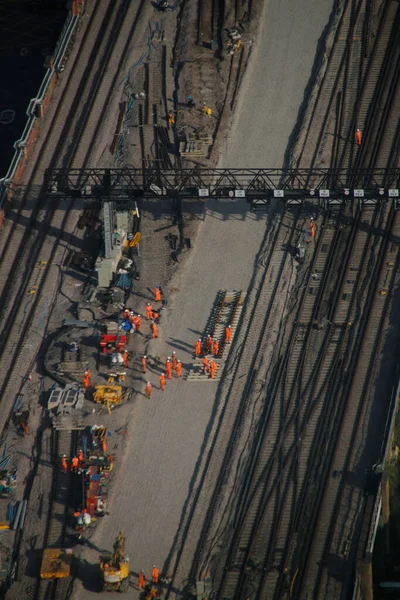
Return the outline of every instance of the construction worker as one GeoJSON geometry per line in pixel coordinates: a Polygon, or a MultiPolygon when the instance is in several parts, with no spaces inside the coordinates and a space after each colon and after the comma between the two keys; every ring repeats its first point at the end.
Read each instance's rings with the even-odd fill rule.
{"type": "Polygon", "coordinates": [[[202,362],[205,375],[206,374],[209,372],[209,361],[207,357],[205,355],[202,359],[202,362]]]}
{"type": "Polygon", "coordinates": [[[153,565],[152,572],[152,583],[157,584],[158,584],[159,574],[159,569],[155,566],[157,565],[153,565]]]}
{"type": "Polygon", "coordinates": [[[132,323],[135,328],[135,332],[139,333],[140,331],[141,321],[141,317],[138,313],[137,316],[136,314],[132,320],[132,323]]]}
{"type": "Polygon", "coordinates": [[[212,114],[212,110],[211,108],[206,106],[206,103],[204,103],[203,106],[203,113],[210,118],[211,118],[212,114]]]}
{"type": "Polygon", "coordinates": [[[86,370],[83,376],[83,383],[84,389],[88,389],[90,387],[91,383],[91,377],[90,370],[86,370]]]}
{"type": "Polygon", "coordinates": [[[199,338],[196,342],[194,346],[194,352],[196,357],[200,355],[201,351],[201,338],[199,338]]]}
{"type": "Polygon", "coordinates": [[[118,373],[117,374],[117,379],[118,383],[122,383],[125,382],[126,378],[126,373],[124,372],[120,372],[118,373]]]}
{"type": "Polygon", "coordinates": [[[230,343],[231,337],[231,325],[228,325],[225,330],[225,343],[230,343]]]}
{"type": "Polygon", "coordinates": [[[82,464],[84,460],[84,455],[82,449],[80,449],[78,453],[78,458],[79,464],[82,464]]]}
{"type": "Polygon", "coordinates": [[[147,356],[145,355],[143,355],[141,359],[142,371],[144,373],[148,372],[147,371],[147,356]]]}
{"type": "Polygon", "coordinates": [[[146,308],[146,318],[147,320],[151,320],[152,318],[152,305],[149,303],[147,303],[146,308]]]}
{"type": "Polygon", "coordinates": [[[71,465],[71,471],[76,472],[77,472],[79,464],[79,461],[77,456],[75,456],[72,458],[71,465]]]}
{"type": "Polygon", "coordinates": [[[176,375],[177,377],[181,377],[182,375],[182,364],[180,360],[177,361],[176,371],[176,375]]]}
{"type": "Polygon", "coordinates": [[[139,573],[138,578],[138,588],[140,589],[144,589],[145,587],[145,574],[143,570],[142,569],[139,573]]]}
{"type": "Polygon", "coordinates": [[[357,144],[359,147],[362,143],[362,134],[360,130],[361,129],[357,129],[356,131],[355,138],[357,144]]]}
{"type": "Polygon", "coordinates": [[[206,344],[206,348],[208,353],[212,353],[213,340],[211,335],[208,335],[207,337],[206,344]]]}
{"type": "Polygon", "coordinates": [[[164,372],[159,376],[160,386],[161,391],[165,391],[166,381],[164,372]]]}
{"type": "Polygon", "coordinates": [[[151,398],[152,392],[152,384],[149,382],[147,382],[146,387],[146,394],[149,399],[151,398]]]}
{"type": "Polygon", "coordinates": [[[166,375],[168,379],[172,379],[172,364],[170,358],[171,357],[168,357],[165,365],[166,375]]]}
{"type": "Polygon", "coordinates": [[[218,356],[219,352],[219,343],[218,339],[214,339],[213,344],[213,354],[215,357],[218,356]]]}
{"type": "Polygon", "coordinates": [[[160,319],[159,313],[157,311],[153,311],[152,316],[153,317],[153,321],[157,323],[159,322],[159,317],[160,319]]]}
{"type": "Polygon", "coordinates": [[[65,474],[66,472],[67,474],[68,466],[67,460],[65,455],[64,454],[61,460],[61,464],[62,470],[65,474]]]}
{"type": "Polygon", "coordinates": [[[123,361],[124,366],[127,367],[128,365],[128,353],[125,349],[122,353],[123,361]]]}
{"type": "Polygon", "coordinates": [[[188,95],[187,98],[187,105],[189,109],[191,109],[195,108],[196,105],[194,101],[192,96],[190,95],[188,95]]]}
{"type": "Polygon", "coordinates": [[[130,318],[130,311],[131,313],[130,309],[126,308],[125,307],[123,314],[123,319],[125,320],[129,320],[130,318]]]}
{"type": "Polygon", "coordinates": [[[175,114],[171,112],[171,113],[168,114],[168,123],[172,125],[173,124],[175,124],[175,114]]]}
{"type": "Polygon", "coordinates": [[[159,286],[155,288],[155,294],[154,292],[155,298],[155,302],[160,302],[161,300],[161,290],[159,286]]]}
{"type": "Polygon", "coordinates": [[[172,367],[175,372],[177,365],[177,360],[176,353],[174,350],[172,353],[172,367]]]}
{"type": "Polygon", "coordinates": [[[158,338],[158,328],[156,324],[156,323],[153,322],[151,325],[152,337],[154,339],[158,338]]]}
{"type": "Polygon", "coordinates": [[[146,596],[146,600],[153,600],[157,597],[158,593],[156,588],[152,587],[150,591],[148,592],[146,596]]]}
{"type": "Polygon", "coordinates": [[[316,237],[315,236],[315,225],[313,217],[311,217],[310,222],[310,233],[312,238],[316,237]]]}
{"type": "Polygon", "coordinates": [[[216,360],[211,360],[209,368],[210,372],[210,375],[213,380],[215,377],[215,376],[217,365],[215,361],[216,360]]]}

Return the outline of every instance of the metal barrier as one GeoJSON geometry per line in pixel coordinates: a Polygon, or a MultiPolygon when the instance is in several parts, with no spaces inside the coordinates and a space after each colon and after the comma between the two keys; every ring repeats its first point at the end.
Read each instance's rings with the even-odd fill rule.
{"type": "Polygon", "coordinates": [[[26,164],[27,159],[31,151],[37,136],[40,120],[45,114],[52,95],[53,90],[57,81],[57,74],[63,71],[65,63],[66,54],[72,37],[77,25],[80,15],[74,3],[71,12],[67,18],[59,38],[48,68],[44,77],[37,96],[30,100],[26,114],[28,118],[24,129],[21,138],[13,144],[15,151],[6,175],[0,179],[0,209],[3,207],[14,185],[18,183],[26,164]]]}

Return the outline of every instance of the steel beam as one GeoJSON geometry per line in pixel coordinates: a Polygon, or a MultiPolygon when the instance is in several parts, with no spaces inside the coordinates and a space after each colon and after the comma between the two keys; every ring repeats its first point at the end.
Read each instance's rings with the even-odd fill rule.
{"type": "Polygon", "coordinates": [[[347,200],[356,200],[362,203],[374,203],[389,199],[399,203],[400,169],[375,169],[345,170],[312,168],[308,169],[219,169],[200,168],[159,170],[151,168],[143,169],[124,168],[120,169],[88,169],[49,169],[45,175],[45,193],[51,195],[61,194],[85,198],[109,196],[124,201],[134,198],[160,199],[165,198],[184,198],[191,199],[226,198],[236,202],[243,197],[253,206],[268,205],[273,198],[278,199],[288,204],[297,204],[312,200],[319,200],[322,205],[339,204],[347,200]]]}

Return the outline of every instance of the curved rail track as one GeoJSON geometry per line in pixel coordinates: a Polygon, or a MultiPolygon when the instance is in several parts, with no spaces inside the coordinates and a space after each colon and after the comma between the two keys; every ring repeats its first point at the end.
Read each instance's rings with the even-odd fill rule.
{"type": "MultiPolygon", "coordinates": [[[[390,300],[390,292],[398,259],[398,217],[391,205],[360,208],[355,204],[353,214],[342,214],[332,229],[322,226],[316,250],[298,295],[298,306],[286,349],[279,355],[268,374],[253,358],[251,383],[243,392],[243,399],[223,462],[217,487],[213,494],[193,564],[190,580],[203,578],[211,572],[216,596],[226,599],[304,597],[339,597],[351,580],[351,573],[344,572],[342,581],[334,581],[327,566],[330,554],[341,556],[341,549],[346,545],[345,556],[356,551],[363,503],[363,487],[348,483],[340,474],[355,471],[357,465],[352,442],[357,439],[357,449],[363,446],[363,427],[368,414],[378,350],[390,300]],[[252,452],[243,452],[239,469],[232,461],[241,420],[256,380],[265,402],[264,410],[254,434],[252,452]],[[349,520],[349,502],[355,517],[349,520]],[[237,474],[233,485],[230,469],[237,474]]],[[[393,140],[400,127],[395,117],[398,100],[398,2],[383,3],[374,44],[362,42],[368,35],[363,0],[346,3],[323,86],[310,122],[323,122],[318,142],[326,138],[327,130],[336,121],[333,155],[334,165],[373,167],[398,160],[398,142],[393,140]],[[355,152],[354,131],[359,124],[364,129],[365,143],[355,152]],[[356,47],[350,47],[353,41],[361,43],[356,47]]],[[[319,143],[314,162],[324,155],[319,143]]],[[[261,326],[264,332],[268,326],[268,314],[261,326]]],[[[259,342],[260,355],[266,346],[259,342]]],[[[304,145],[300,157],[308,150],[304,145]]]]}
{"type": "MultiPolygon", "coordinates": [[[[44,314],[50,310],[49,302],[54,302],[59,274],[65,251],[76,227],[75,200],[41,197],[40,191],[44,170],[49,167],[78,165],[83,167],[92,159],[100,128],[108,111],[130,45],[146,0],[135,4],[127,0],[96,3],[82,40],[79,51],[71,68],[64,71],[63,77],[68,77],[63,92],[49,124],[49,129],[41,145],[28,182],[16,204],[12,225],[7,236],[2,236],[0,254],[0,314],[2,318],[0,324],[0,391],[2,399],[2,415],[0,419],[2,428],[7,421],[15,398],[29,370],[34,350],[23,345],[28,333],[36,327],[39,335],[44,314]]],[[[68,483],[60,483],[58,473],[55,495],[52,505],[52,515],[49,521],[48,545],[62,545],[68,497],[58,498],[59,493],[68,494],[68,483]]],[[[42,582],[36,598],[64,598],[66,592],[62,584],[42,582]]],[[[69,456],[74,450],[71,445],[72,433],[61,432],[55,436],[55,458],[62,454],[69,456]]]]}

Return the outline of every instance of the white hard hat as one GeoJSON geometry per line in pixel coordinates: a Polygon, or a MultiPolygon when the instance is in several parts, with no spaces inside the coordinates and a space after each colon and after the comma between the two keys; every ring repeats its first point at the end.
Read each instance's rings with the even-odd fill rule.
{"type": "Polygon", "coordinates": [[[162,373],[162,376],[165,376],[165,373],[162,373]]]}
{"type": "Polygon", "coordinates": [[[176,362],[180,363],[182,361],[178,359],[178,361],[176,362]]]}
{"type": "Polygon", "coordinates": [[[147,358],[146,354],[145,356],[144,354],[143,358],[147,358]]]}

